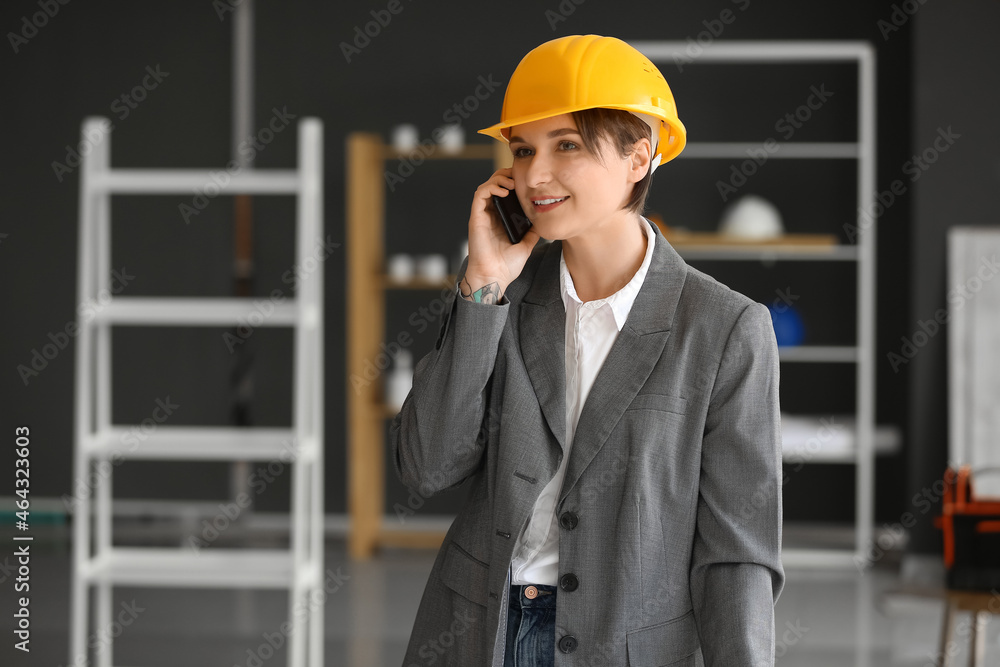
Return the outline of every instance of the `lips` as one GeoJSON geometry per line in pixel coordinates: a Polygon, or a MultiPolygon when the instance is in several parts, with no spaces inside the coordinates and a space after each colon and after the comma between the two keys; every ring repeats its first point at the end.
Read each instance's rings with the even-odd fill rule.
{"type": "Polygon", "coordinates": [[[561,197],[548,197],[534,198],[531,200],[533,207],[536,212],[544,212],[553,209],[566,201],[570,197],[566,196],[561,197]]]}

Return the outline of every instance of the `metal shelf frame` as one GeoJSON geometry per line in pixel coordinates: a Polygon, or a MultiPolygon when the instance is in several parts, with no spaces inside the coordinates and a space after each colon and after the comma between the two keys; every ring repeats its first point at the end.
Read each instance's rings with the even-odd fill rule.
{"type": "MultiPolygon", "coordinates": [[[[308,262],[310,275],[298,279],[295,297],[279,303],[261,325],[294,328],[293,425],[289,428],[160,426],[137,446],[126,446],[122,437],[129,429],[111,422],[111,347],[113,326],[233,326],[255,309],[251,298],[111,297],[111,195],[193,194],[212,180],[210,170],[111,169],[107,118],[89,117],[82,122],[82,139],[92,145],[80,167],[77,303],[100,303],[95,316],[78,318],[75,367],[74,478],[93,486],[77,497],[73,513],[73,543],[69,664],[91,666],[87,637],[93,612],[97,629],[112,626],[112,587],[116,585],[194,588],[288,588],[289,666],[320,667],[323,663],[323,611],[321,588],[324,557],[323,400],[323,261],[308,262]],[[141,548],[112,546],[113,466],[124,459],[206,461],[279,460],[291,464],[291,549],[233,549],[141,548]],[[92,612],[88,612],[91,589],[95,589],[92,612]]],[[[316,239],[323,239],[323,123],[317,118],[302,118],[298,125],[298,164],[295,170],[254,170],[232,175],[222,194],[288,194],[298,199],[294,224],[296,266],[304,266],[316,239]]],[[[113,666],[113,645],[109,644],[96,655],[97,667],[113,666]]]]}
{"type": "MultiPolygon", "coordinates": [[[[844,462],[856,464],[855,540],[854,549],[785,549],[782,554],[784,564],[796,567],[862,569],[869,566],[868,553],[873,542],[874,518],[874,418],[875,268],[876,220],[874,215],[866,217],[865,212],[874,211],[876,187],[876,144],[875,49],[870,43],[862,41],[716,41],[703,47],[693,64],[857,63],[858,133],[856,142],[810,143],[784,142],[769,158],[808,159],[857,159],[857,218],[854,222],[860,232],[854,245],[838,246],[836,254],[809,258],[800,253],[794,259],[855,261],[857,269],[857,317],[856,346],[850,347],[780,349],[781,361],[824,361],[856,364],[855,455],[844,462]]],[[[733,142],[711,143],[692,142],[679,157],[686,159],[733,159],[746,157],[746,148],[757,148],[759,144],[733,142]]],[[[691,61],[685,52],[689,44],[677,41],[631,41],[631,45],[646,55],[653,63],[691,61]]],[[[749,259],[748,253],[707,250],[688,252],[678,250],[685,259],[749,259]]],[[[775,252],[770,259],[781,259],[775,252]]]]}

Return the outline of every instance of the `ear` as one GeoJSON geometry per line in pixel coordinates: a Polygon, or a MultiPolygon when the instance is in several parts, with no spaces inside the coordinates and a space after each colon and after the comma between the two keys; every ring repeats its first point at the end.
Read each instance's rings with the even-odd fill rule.
{"type": "Polygon", "coordinates": [[[645,138],[641,138],[633,144],[633,149],[630,155],[628,181],[632,183],[636,183],[642,180],[646,175],[651,167],[651,143],[649,139],[645,138]]]}

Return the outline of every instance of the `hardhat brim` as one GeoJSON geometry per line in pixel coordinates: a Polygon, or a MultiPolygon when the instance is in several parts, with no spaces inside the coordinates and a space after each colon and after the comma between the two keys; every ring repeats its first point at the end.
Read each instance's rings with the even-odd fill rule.
{"type": "Polygon", "coordinates": [[[662,121],[657,149],[657,153],[661,156],[660,165],[676,157],[682,151],[686,144],[686,129],[679,119],[667,118],[661,108],[649,105],[628,104],[630,105],[603,105],[596,107],[567,108],[526,115],[503,122],[478,130],[478,133],[486,135],[509,144],[509,128],[539,120],[590,108],[612,108],[627,111],[647,114],[662,121]]]}

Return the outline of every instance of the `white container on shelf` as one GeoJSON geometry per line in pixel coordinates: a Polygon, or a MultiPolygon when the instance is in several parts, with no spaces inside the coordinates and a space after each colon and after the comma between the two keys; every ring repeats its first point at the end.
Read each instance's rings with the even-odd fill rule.
{"type": "Polygon", "coordinates": [[[454,155],[462,152],[465,142],[464,131],[460,124],[449,124],[441,127],[436,134],[440,137],[439,143],[443,152],[450,155],[454,155]]]}
{"type": "Polygon", "coordinates": [[[412,386],[413,372],[413,360],[412,353],[406,349],[402,349],[396,354],[394,368],[386,379],[385,392],[385,399],[388,406],[396,411],[400,410],[412,386]]]}
{"type": "Polygon", "coordinates": [[[408,280],[413,277],[415,270],[415,260],[413,256],[405,253],[398,253],[393,255],[388,259],[387,266],[387,272],[390,277],[397,280],[408,280]]]}
{"type": "Polygon", "coordinates": [[[417,273],[423,278],[429,280],[443,280],[447,274],[447,260],[445,256],[441,254],[430,254],[419,257],[417,264],[417,273]]]}
{"type": "Polygon", "coordinates": [[[419,142],[419,132],[417,127],[412,124],[404,123],[394,127],[391,141],[394,148],[401,152],[406,152],[416,148],[419,142]]]}

